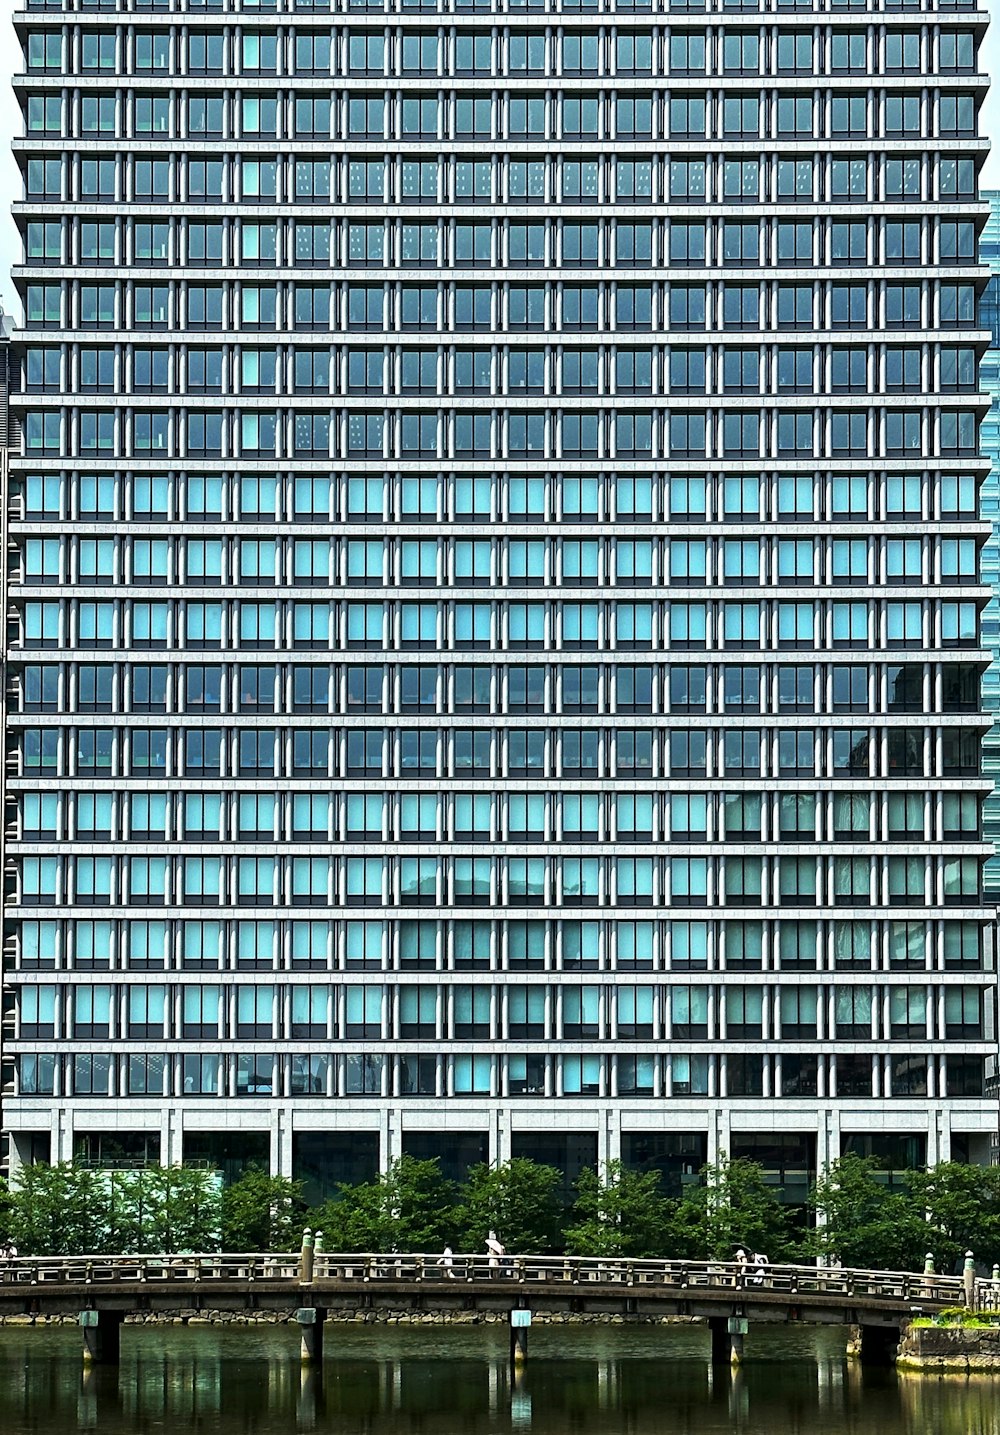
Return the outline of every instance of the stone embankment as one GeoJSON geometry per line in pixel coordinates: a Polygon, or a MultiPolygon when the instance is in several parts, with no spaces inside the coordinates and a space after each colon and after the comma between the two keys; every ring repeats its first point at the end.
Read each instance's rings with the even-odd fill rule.
{"type": "Polygon", "coordinates": [[[1000,1372],[1000,1326],[914,1325],[906,1326],[902,1332],[896,1363],[897,1369],[927,1373],[949,1374],[994,1373],[1000,1372]]]}

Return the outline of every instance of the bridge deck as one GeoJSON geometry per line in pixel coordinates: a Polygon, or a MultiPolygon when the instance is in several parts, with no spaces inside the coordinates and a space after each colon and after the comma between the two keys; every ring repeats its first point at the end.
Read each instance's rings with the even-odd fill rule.
{"type": "MultiPolygon", "coordinates": [[[[895,1323],[917,1312],[927,1314],[965,1303],[961,1277],[804,1266],[756,1266],[733,1263],[538,1257],[453,1256],[450,1265],[439,1255],[314,1253],[312,1279],[304,1281],[301,1254],[251,1254],[18,1258],[0,1262],[0,1312],[60,1313],[89,1308],[123,1311],[198,1309],[382,1308],[507,1310],[519,1306],[548,1311],[593,1311],[711,1316],[736,1309],[756,1320],[895,1323]]],[[[989,1281],[977,1281],[975,1305],[991,1309],[1000,1305],[1000,1291],[989,1281]]]]}

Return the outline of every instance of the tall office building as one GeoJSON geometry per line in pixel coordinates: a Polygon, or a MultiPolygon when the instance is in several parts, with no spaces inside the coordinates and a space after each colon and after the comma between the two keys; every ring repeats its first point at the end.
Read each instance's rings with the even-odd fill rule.
{"type": "Polygon", "coordinates": [[[721,1152],[758,1155],[799,1195],[808,1172],[843,1150],[873,1150],[897,1164],[986,1157],[997,1114],[983,1083],[995,1050],[994,963],[982,899],[980,641],[979,419],[978,240],[982,11],[900,3],[463,3],[40,3],[19,14],[23,263],[23,448],[12,461],[7,979],[6,1117],[15,1157],[266,1159],[322,1189],[404,1152],[441,1156],[447,1168],[524,1153],[565,1169],[616,1156],[679,1177],[721,1152]]]}
{"type": "Polygon", "coordinates": [[[980,260],[990,268],[991,276],[980,302],[980,325],[989,332],[990,344],[980,363],[980,386],[990,399],[990,408],[981,425],[981,450],[992,466],[980,490],[980,515],[990,526],[990,535],[982,550],[981,577],[991,591],[991,599],[983,612],[981,626],[983,646],[990,650],[992,661],[983,678],[983,703],[994,724],[984,739],[982,769],[994,786],[984,802],[984,833],[994,850],[984,866],[984,892],[989,903],[1000,904],[1000,859],[995,852],[1000,834],[1000,191],[988,191],[981,196],[989,205],[989,217],[980,237],[980,260]]]}

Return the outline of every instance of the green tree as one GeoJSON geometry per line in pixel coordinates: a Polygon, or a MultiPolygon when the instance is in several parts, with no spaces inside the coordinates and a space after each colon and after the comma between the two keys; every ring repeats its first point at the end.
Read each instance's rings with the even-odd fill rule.
{"type": "Polygon", "coordinates": [[[812,1244],[819,1254],[838,1258],[844,1266],[866,1269],[920,1270],[932,1236],[930,1228],[910,1189],[889,1189],[884,1169],[876,1159],[847,1154],[830,1163],[816,1180],[811,1199],[818,1220],[812,1244]]]}
{"type": "Polygon", "coordinates": [[[929,1170],[908,1172],[907,1186],[917,1212],[925,1212],[929,1229],[926,1250],[933,1253],[937,1270],[942,1271],[961,1269],[966,1250],[972,1250],[977,1260],[989,1266],[1000,1259],[1000,1169],[946,1161],[929,1170]]]}
{"type": "Polygon", "coordinates": [[[749,1254],[761,1250],[774,1264],[794,1260],[798,1254],[798,1244],[787,1212],[765,1181],[763,1167],[747,1158],[729,1159],[724,1153],[716,1163],[707,1165],[702,1169],[700,1183],[687,1189],[673,1209],[672,1242],[679,1255],[695,1260],[732,1260],[736,1250],[742,1246],[749,1254]]]}
{"type": "Polygon", "coordinates": [[[205,1252],[219,1249],[221,1218],[220,1178],[216,1172],[178,1165],[174,1166],[151,1166],[125,1174],[132,1203],[132,1218],[137,1250],[147,1253],[205,1252]]]}
{"type": "Polygon", "coordinates": [[[329,1251],[372,1253],[385,1252],[433,1252],[455,1238],[454,1184],[442,1175],[438,1159],[420,1160],[405,1155],[392,1162],[388,1170],[369,1182],[340,1185],[337,1195],[309,1213],[311,1226],[322,1233],[324,1246],[329,1251]]]}
{"type": "Polygon", "coordinates": [[[13,1202],[8,1183],[0,1176],[0,1242],[7,1242],[10,1238],[10,1225],[13,1208],[13,1202]]]}
{"type": "Polygon", "coordinates": [[[108,1228],[108,1184],[99,1172],[64,1162],[52,1166],[40,1163],[20,1166],[12,1176],[8,1225],[9,1234],[20,1254],[46,1256],[80,1255],[105,1251],[108,1228]]]}
{"type": "Polygon", "coordinates": [[[463,1249],[474,1252],[482,1250],[489,1232],[493,1230],[511,1254],[544,1254],[559,1248],[561,1226],[564,1213],[560,1195],[563,1175],[554,1168],[526,1158],[514,1158],[499,1165],[478,1164],[472,1167],[458,1193],[457,1225],[463,1249]]]}
{"type": "Polygon", "coordinates": [[[637,1172],[623,1167],[621,1161],[611,1161],[601,1174],[590,1168],[584,1168],[575,1184],[577,1196],[570,1223],[564,1232],[565,1246],[568,1253],[582,1256],[639,1258],[664,1256],[669,1250],[672,1203],[662,1195],[660,1172],[637,1172]]]}
{"type": "Polygon", "coordinates": [[[273,1177],[260,1167],[249,1167],[236,1182],[223,1190],[221,1198],[222,1249],[231,1252],[288,1252],[300,1248],[305,1219],[301,1182],[282,1177],[273,1177]]]}

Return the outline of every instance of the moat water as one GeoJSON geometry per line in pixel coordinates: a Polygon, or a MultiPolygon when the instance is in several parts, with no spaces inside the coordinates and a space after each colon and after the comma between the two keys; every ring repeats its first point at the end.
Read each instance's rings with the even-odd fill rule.
{"type": "Polygon", "coordinates": [[[838,1329],[751,1330],[743,1369],[711,1368],[707,1330],[696,1327],[537,1327],[531,1331],[528,1367],[513,1383],[507,1370],[507,1331],[499,1327],[467,1328],[328,1325],[322,1376],[301,1366],[296,1333],[287,1327],[125,1327],[121,1365],[83,1370],[80,1332],[72,1328],[0,1328],[0,1435],[69,1435],[82,1430],[101,1435],[297,1435],[494,1435],[712,1435],[732,1431],[758,1435],[1000,1435],[1000,1377],[929,1377],[865,1368],[844,1356],[846,1332],[838,1329]]]}

